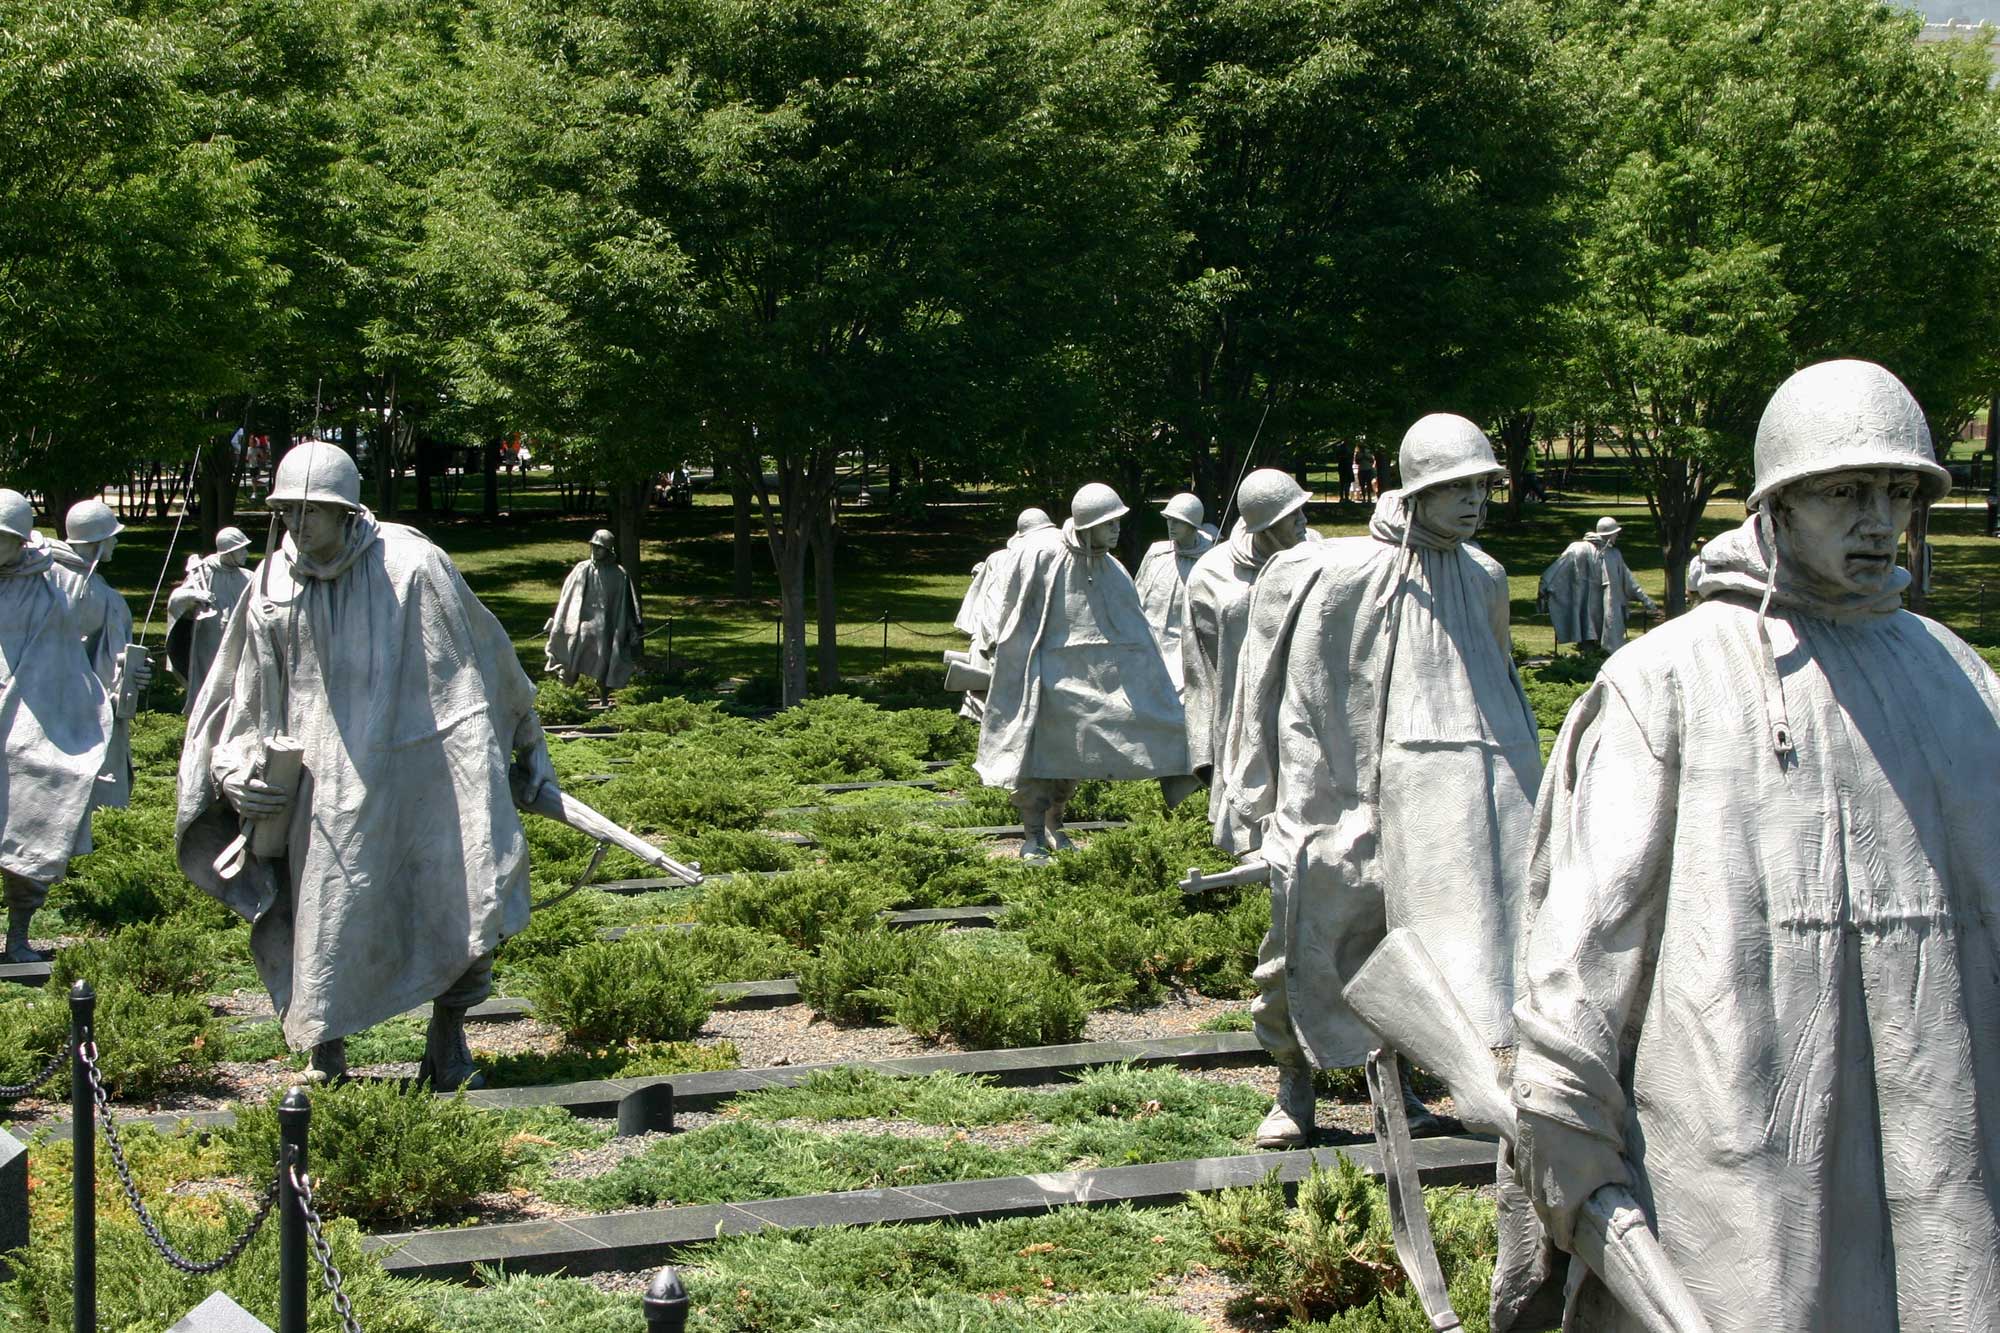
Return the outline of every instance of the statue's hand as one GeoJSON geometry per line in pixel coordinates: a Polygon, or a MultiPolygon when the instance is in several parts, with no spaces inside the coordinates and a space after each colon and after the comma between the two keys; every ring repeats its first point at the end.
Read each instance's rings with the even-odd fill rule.
{"type": "Polygon", "coordinates": [[[289,804],[291,793],[245,771],[224,779],[221,784],[224,796],[238,813],[247,818],[260,818],[279,813],[289,804]]]}
{"type": "Polygon", "coordinates": [[[516,768],[519,775],[516,786],[517,800],[524,805],[533,805],[538,796],[545,792],[551,797],[559,796],[560,787],[545,740],[539,740],[533,747],[516,752],[516,768]]]}

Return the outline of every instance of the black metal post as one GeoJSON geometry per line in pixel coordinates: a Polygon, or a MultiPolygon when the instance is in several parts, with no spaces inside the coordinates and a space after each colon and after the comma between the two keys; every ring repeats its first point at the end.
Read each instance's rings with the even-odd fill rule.
{"type": "Polygon", "coordinates": [[[76,980],[70,994],[71,1013],[73,1197],[73,1333],[97,1333],[95,1191],[95,1103],[82,1052],[93,1040],[95,994],[88,981],[76,980]]]}
{"type": "Polygon", "coordinates": [[[673,669],[673,619],[669,616],[665,622],[665,653],[666,659],[665,672],[670,675],[673,669]]]}
{"type": "Polygon", "coordinates": [[[642,1302],[647,1333],[683,1333],[687,1327],[690,1310],[690,1300],[675,1268],[668,1266],[658,1270],[648,1287],[642,1302]]]}
{"type": "Polygon", "coordinates": [[[886,610],[881,616],[882,634],[882,668],[886,671],[889,665],[889,633],[890,621],[889,614],[886,610]]]}
{"type": "Polygon", "coordinates": [[[784,623],[781,615],[775,624],[776,669],[780,690],[780,700],[782,704],[785,678],[785,665],[783,649],[783,643],[784,623]]]}
{"type": "Polygon", "coordinates": [[[306,1333],[309,1272],[306,1223],[302,1202],[294,1183],[293,1172],[303,1175],[308,1169],[307,1145],[311,1111],[305,1089],[296,1086],[286,1093],[278,1112],[280,1139],[279,1224],[280,1228],[279,1333],[306,1333]]]}

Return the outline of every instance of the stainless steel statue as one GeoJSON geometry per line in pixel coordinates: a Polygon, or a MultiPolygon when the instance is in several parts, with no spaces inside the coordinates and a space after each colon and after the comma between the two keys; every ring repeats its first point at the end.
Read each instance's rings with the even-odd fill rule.
{"type": "Polygon", "coordinates": [[[1538,600],[1550,616],[1557,644],[1592,644],[1609,654],[1625,643],[1628,608],[1634,601],[1656,616],[1659,608],[1638,582],[1616,546],[1622,527],[1609,516],[1599,519],[1594,529],[1566,548],[1544,572],[1539,583],[1538,600]]]}
{"type": "Polygon", "coordinates": [[[629,576],[617,562],[615,536],[607,529],[598,529],[590,540],[590,558],[576,564],[564,581],[555,610],[544,628],[547,637],[545,670],[569,686],[581,677],[596,681],[601,695],[628,684],[637,669],[643,652],[644,629],[638,594],[629,576]]]}
{"type": "Polygon", "coordinates": [[[1171,497],[1161,511],[1167,523],[1168,538],[1149,546],[1134,577],[1140,600],[1177,690],[1186,688],[1182,645],[1188,622],[1187,581],[1197,561],[1214,545],[1214,539],[1203,525],[1204,508],[1198,496],[1184,492],[1171,497]]]}
{"type": "Polygon", "coordinates": [[[251,546],[250,538],[239,528],[230,526],[218,530],[215,553],[207,557],[190,557],[184,579],[170,594],[168,603],[167,652],[169,664],[186,685],[185,712],[190,713],[250,579],[247,564],[251,546]]]}

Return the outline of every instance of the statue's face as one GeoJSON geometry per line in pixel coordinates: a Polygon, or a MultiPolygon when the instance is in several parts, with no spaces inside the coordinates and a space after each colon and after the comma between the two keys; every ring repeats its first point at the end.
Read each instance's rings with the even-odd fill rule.
{"type": "Polygon", "coordinates": [[[1195,542],[1199,532],[1198,526],[1177,518],[1168,517],[1166,521],[1170,540],[1177,546],[1186,547],[1195,542]]]}
{"type": "Polygon", "coordinates": [[[1085,544],[1090,548],[1097,551],[1109,551],[1117,544],[1121,531],[1121,520],[1114,518],[1083,529],[1081,536],[1085,544]]]}
{"type": "Polygon", "coordinates": [[[1416,514],[1426,527],[1464,541],[1475,535],[1483,519],[1490,482],[1485,476],[1434,485],[1418,493],[1412,498],[1416,514]]]}
{"type": "Polygon", "coordinates": [[[94,562],[100,566],[110,564],[118,543],[118,536],[114,535],[95,542],[72,542],[68,543],[77,556],[88,564],[94,562]]]}
{"type": "Polygon", "coordinates": [[[343,506],[321,502],[290,503],[281,508],[281,517],[298,550],[310,559],[321,562],[329,561],[338,554],[344,541],[346,523],[350,512],[343,506]]]}
{"type": "Polygon", "coordinates": [[[226,567],[241,568],[246,565],[249,552],[249,547],[241,547],[219,555],[219,563],[226,567]]]}
{"type": "Polygon", "coordinates": [[[1908,526],[1920,484],[1916,472],[1892,469],[1870,469],[1838,472],[1805,478],[1782,489],[1775,498],[1775,529],[1780,562],[1822,593],[1833,595],[1873,594],[1885,589],[1894,571],[1897,545],[1908,526]]]}
{"type": "Polygon", "coordinates": [[[592,544],[591,549],[592,560],[600,564],[609,563],[614,555],[611,546],[600,544],[592,544]]]}
{"type": "Polygon", "coordinates": [[[1252,548],[1254,552],[1266,558],[1297,545],[1304,539],[1309,527],[1303,508],[1285,516],[1252,537],[1252,548]]]}
{"type": "Polygon", "coordinates": [[[11,566],[18,558],[24,546],[23,539],[11,534],[0,533],[0,568],[11,566]]]}

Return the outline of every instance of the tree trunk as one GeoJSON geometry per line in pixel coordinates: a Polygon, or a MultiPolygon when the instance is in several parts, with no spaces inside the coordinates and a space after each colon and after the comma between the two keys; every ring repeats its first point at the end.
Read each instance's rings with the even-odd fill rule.
{"type": "Polygon", "coordinates": [[[379,420],[376,436],[380,517],[392,521],[398,517],[399,487],[403,462],[397,436],[397,378],[392,370],[387,377],[383,396],[386,406],[379,420]]]}
{"type": "Polygon", "coordinates": [[[607,485],[608,508],[619,561],[632,581],[635,590],[640,587],[641,544],[647,485],[643,478],[638,480],[613,482],[607,485]]]}
{"type": "Polygon", "coordinates": [[[434,441],[426,434],[419,433],[414,448],[414,460],[417,488],[417,509],[420,514],[428,515],[434,512],[432,477],[436,447],[434,441]]]}
{"type": "Polygon", "coordinates": [[[496,435],[485,441],[481,453],[481,465],[483,476],[483,516],[489,520],[497,520],[499,516],[499,477],[500,437],[496,435]]]}
{"type": "Polygon", "coordinates": [[[1511,524],[1519,521],[1524,501],[1524,479],[1533,458],[1533,430],[1537,415],[1533,410],[1526,410],[1509,414],[1502,420],[1500,428],[1503,455],[1501,460],[1507,469],[1509,489],[1504,518],[1511,524]]]}
{"type": "Polygon", "coordinates": [[[754,592],[752,507],[753,497],[750,481],[739,469],[730,468],[733,512],[733,594],[738,598],[750,598],[754,592]]]}
{"type": "Polygon", "coordinates": [[[805,632],[805,559],[807,543],[797,533],[787,537],[773,537],[774,559],[779,578],[782,634],[780,685],[782,704],[787,707],[803,701],[807,692],[807,672],[804,646],[805,632]]]}
{"type": "Polygon", "coordinates": [[[817,625],[817,672],[821,694],[839,693],[841,686],[838,646],[839,617],[836,593],[835,572],[838,531],[834,518],[835,501],[829,500],[816,507],[811,538],[814,567],[814,589],[817,625]]]}

